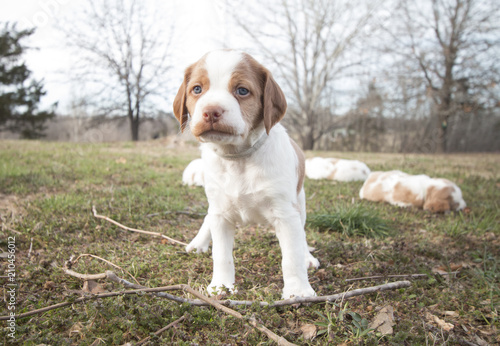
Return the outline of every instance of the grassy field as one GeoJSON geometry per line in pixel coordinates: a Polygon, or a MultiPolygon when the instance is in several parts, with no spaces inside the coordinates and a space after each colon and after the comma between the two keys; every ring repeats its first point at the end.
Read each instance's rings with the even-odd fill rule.
{"type": "MultiPolygon", "coordinates": [[[[307,152],[308,157],[319,155],[363,160],[374,170],[400,169],[410,173],[421,173],[453,179],[461,188],[468,207],[464,213],[435,214],[359,200],[358,192],[362,184],[305,180],[309,221],[306,228],[308,240],[321,264],[320,268],[309,273],[311,283],[319,296],[405,279],[387,275],[426,274],[411,280],[411,287],[365,295],[338,302],[265,309],[256,305],[236,308],[242,315],[254,317],[275,333],[296,344],[382,344],[386,345],[447,344],[499,344],[500,263],[500,154],[453,155],[449,156],[307,152]],[[393,333],[385,336],[377,330],[371,331],[367,326],[386,305],[394,309],[393,333]],[[457,271],[456,275],[436,276],[435,271],[457,271]],[[382,276],[378,279],[351,281],[345,280],[370,276],[382,276]],[[305,332],[306,328],[317,334],[313,339],[305,332]],[[444,329],[436,318],[448,323],[444,329]]],[[[73,301],[83,295],[83,281],[62,271],[65,262],[82,254],[98,256],[122,268],[117,268],[90,256],[81,257],[72,267],[76,272],[90,274],[113,270],[119,277],[150,287],[185,284],[201,290],[210,282],[212,267],[210,254],[186,254],[182,246],[168,243],[157,237],[125,231],[92,215],[92,204],[102,214],[130,227],[161,233],[185,242],[194,238],[208,206],[202,189],[181,186],[182,169],[198,155],[195,145],[168,149],[161,142],[102,144],[71,144],[30,141],[0,141],[0,273],[3,290],[0,316],[9,315],[9,301],[13,303],[18,314],[62,302],[73,301]],[[8,278],[9,267],[15,271],[18,285],[12,299],[8,278]],[[15,248],[15,260],[9,263],[8,248],[15,248]]],[[[14,335],[5,320],[0,322],[0,344],[46,345],[113,345],[134,344],[183,316],[185,320],[150,339],[147,344],[274,344],[267,337],[240,320],[210,307],[196,307],[145,294],[135,294],[90,300],[16,320],[14,335]]],[[[277,240],[271,229],[256,226],[238,230],[234,252],[238,293],[232,300],[278,301],[282,290],[281,256],[277,240]]],[[[123,286],[104,280],[97,280],[105,291],[118,291],[123,286]]]]}

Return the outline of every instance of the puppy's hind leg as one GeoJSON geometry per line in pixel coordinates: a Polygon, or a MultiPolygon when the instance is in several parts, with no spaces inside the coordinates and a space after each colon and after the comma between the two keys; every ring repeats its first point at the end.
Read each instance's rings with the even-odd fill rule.
{"type": "MultiPolygon", "coordinates": [[[[306,206],[305,193],[304,188],[302,188],[298,196],[298,205],[299,209],[302,228],[306,227],[305,226],[306,220],[306,206]]],[[[310,253],[309,248],[310,247],[306,246],[305,257],[306,268],[318,268],[320,264],[318,260],[310,253]]]]}
{"type": "Polygon", "coordinates": [[[307,266],[310,259],[306,257],[306,254],[313,258],[310,254],[308,250],[304,232],[299,215],[297,213],[296,217],[277,219],[273,222],[280,245],[282,253],[282,265],[284,285],[282,298],[286,299],[295,296],[305,297],[316,295],[308,280],[307,266]]]}

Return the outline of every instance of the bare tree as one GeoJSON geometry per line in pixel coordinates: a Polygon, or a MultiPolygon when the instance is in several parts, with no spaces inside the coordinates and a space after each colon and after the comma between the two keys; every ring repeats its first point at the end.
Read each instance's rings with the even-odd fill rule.
{"type": "Polygon", "coordinates": [[[287,93],[289,108],[286,119],[289,129],[299,136],[304,149],[313,149],[317,141],[335,127],[334,111],[331,107],[335,96],[331,93],[334,89],[333,83],[346,73],[352,66],[358,66],[360,62],[359,55],[353,54],[353,48],[364,37],[373,32],[370,22],[377,7],[378,2],[331,0],[282,0],[280,1],[260,1],[251,9],[242,10],[240,5],[233,11],[240,27],[250,36],[267,59],[274,63],[277,76],[287,93]],[[247,19],[253,14],[255,20],[247,19]]]}
{"type": "MultiPolygon", "coordinates": [[[[96,91],[92,96],[98,109],[107,114],[126,114],[130,122],[131,138],[136,142],[139,138],[140,119],[143,115],[148,101],[152,97],[165,90],[165,78],[171,67],[169,60],[170,41],[169,37],[173,37],[172,33],[165,34],[153,12],[148,12],[144,4],[134,0],[118,0],[102,1],[90,0],[82,10],[80,17],[64,25],[61,29],[65,33],[68,43],[75,48],[81,59],[80,65],[77,69],[77,78],[90,83],[96,91]]],[[[173,30],[173,24],[167,23],[166,28],[170,24],[170,30],[173,30]]]]}
{"type": "Polygon", "coordinates": [[[500,77],[498,64],[499,42],[500,2],[493,0],[431,0],[415,2],[408,0],[401,0],[395,18],[400,19],[390,23],[387,31],[392,34],[392,39],[388,40],[387,50],[393,57],[398,56],[402,58],[402,64],[406,64],[409,78],[421,79],[420,93],[425,94],[432,100],[431,115],[434,123],[432,133],[435,152],[446,152],[451,126],[457,116],[464,112],[469,112],[479,108],[497,108],[498,96],[497,86],[500,77]],[[470,95],[468,100],[464,101],[464,82],[470,95]]]}

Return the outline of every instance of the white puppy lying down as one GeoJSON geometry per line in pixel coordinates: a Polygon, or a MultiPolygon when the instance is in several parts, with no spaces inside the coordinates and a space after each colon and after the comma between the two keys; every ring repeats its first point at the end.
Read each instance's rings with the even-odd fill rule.
{"type": "Polygon", "coordinates": [[[204,165],[202,159],[195,159],[189,163],[187,167],[183,170],[182,181],[184,185],[193,186],[204,186],[204,165]]]}
{"type": "Polygon", "coordinates": [[[181,124],[182,130],[189,123],[190,130],[200,142],[204,169],[205,189],[209,204],[208,213],[197,235],[187,247],[187,251],[207,251],[212,238],[213,278],[207,290],[210,294],[223,292],[223,286],[234,292],[235,272],[232,253],[236,224],[244,225],[250,223],[268,224],[275,228],[282,252],[282,265],[284,285],[283,297],[316,295],[309,282],[307,270],[309,266],[318,267],[320,263],[309,253],[304,228],[306,218],[305,197],[303,185],[305,167],[303,153],[289,137],[279,121],[283,118],[287,106],[285,97],[269,71],[247,54],[228,50],[212,51],[186,69],[183,82],[174,101],[174,114],[181,124]]]}
{"type": "Polygon", "coordinates": [[[349,160],[330,158],[315,157],[306,160],[306,176],[310,179],[327,179],[345,182],[352,181],[364,181],[370,173],[370,170],[366,164],[357,160],[349,160]]]}
{"type": "Polygon", "coordinates": [[[410,175],[400,171],[395,170],[386,172],[372,172],[362,187],[359,194],[360,198],[372,201],[384,201],[394,205],[404,207],[413,206],[434,212],[456,211],[465,208],[466,204],[462,197],[462,193],[459,187],[448,179],[432,178],[426,175],[410,175]]]}

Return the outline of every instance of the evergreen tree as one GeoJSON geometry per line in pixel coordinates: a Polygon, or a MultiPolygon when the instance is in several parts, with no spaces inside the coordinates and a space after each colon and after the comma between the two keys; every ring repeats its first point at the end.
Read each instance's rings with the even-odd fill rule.
{"type": "Polygon", "coordinates": [[[55,116],[54,111],[42,111],[38,109],[41,97],[45,95],[43,88],[43,81],[37,81],[31,78],[31,72],[22,60],[22,56],[28,48],[20,42],[34,33],[34,29],[18,31],[15,26],[8,23],[0,31],[0,130],[8,130],[13,132],[20,133],[23,138],[38,138],[43,136],[43,132],[45,128],[45,121],[55,116]]]}

